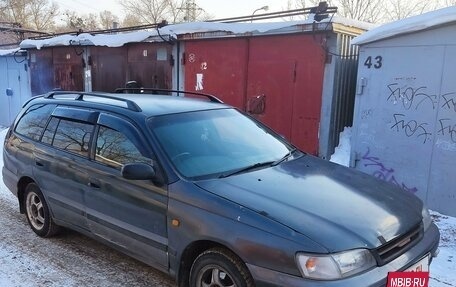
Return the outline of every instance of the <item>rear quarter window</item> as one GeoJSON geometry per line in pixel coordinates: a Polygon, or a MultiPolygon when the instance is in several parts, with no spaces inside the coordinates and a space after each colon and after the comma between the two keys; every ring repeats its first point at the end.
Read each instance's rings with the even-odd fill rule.
{"type": "Polygon", "coordinates": [[[20,119],[17,125],[16,124],[15,132],[19,134],[27,137],[37,141],[40,140],[42,134],[45,128],[50,115],[56,106],[57,105],[45,104],[40,104],[38,105],[34,105],[29,108],[20,119]]]}
{"type": "Polygon", "coordinates": [[[64,119],[52,118],[43,138],[43,142],[50,144],[55,147],[62,150],[85,157],[88,157],[89,151],[89,146],[94,127],[94,125],[89,123],[75,121],[64,119]]]}

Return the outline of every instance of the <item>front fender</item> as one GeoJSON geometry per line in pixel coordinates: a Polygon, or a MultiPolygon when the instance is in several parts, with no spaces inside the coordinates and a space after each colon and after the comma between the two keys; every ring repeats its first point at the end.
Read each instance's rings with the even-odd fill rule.
{"type": "Polygon", "coordinates": [[[179,181],[169,187],[168,218],[168,228],[170,263],[171,273],[178,272],[182,255],[187,246],[197,241],[210,241],[224,246],[234,252],[246,263],[298,276],[300,273],[295,262],[295,254],[299,251],[307,251],[321,253],[328,253],[323,247],[305,236],[296,232],[282,224],[256,212],[202,189],[191,183],[183,181],[179,181]],[[178,220],[178,226],[172,224],[172,220],[178,220]]]}

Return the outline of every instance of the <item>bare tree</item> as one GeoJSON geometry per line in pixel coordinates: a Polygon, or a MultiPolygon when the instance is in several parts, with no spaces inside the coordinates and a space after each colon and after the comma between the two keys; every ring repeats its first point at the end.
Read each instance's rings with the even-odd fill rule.
{"type": "Polygon", "coordinates": [[[165,0],[166,3],[167,1],[168,8],[167,10],[169,14],[169,20],[171,23],[175,23],[184,21],[185,19],[186,14],[184,10],[186,0],[165,0]]]}
{"type": "MultiPolygon", "coordinates": [[[[435,6],[431,5],[432,1],[424,0],[328,0],[328,5],[338,7],[338,15],[352,19],[374,23],[391,21],[400,19],[425,12],[435,6]]],[[[318,0],[288,0],[288,9],[305,8],[317,6],[320,1],[318,0]]],[[[456,0],[443,0],[446,1],[456,1],[456,0]]]]}
{"type": "Polygon", "coordinates": [[[113,28],[113,24],[114,22],[119,23],[119,18],[111,12],[106,10],[99,13],[99,20],[102,29],[108,29],[113,28]]]}
{"type": "Polygon", "coordinates": [[[456,5],[456,0],[443,0],[443,2],[442,0],[440,4],[439,2],[439,6],[441,7],[445,7],[452,6],[456,5]]]}
{"type": "Polygon", "coordinates": [[[375,23],[384,17],[383,0],[339,0],[339,5],[340,9],[339,13],[343,16],[347,18],[374,23],[375,23]]]}
{"type": "Polygon", "coordinates": [[[119,0],[121,5],[128,14],[137,15],[143,24],[149,24],[158,23],[164,20],[166,20],[171,23],[175,23],[185,21],[189,21],[206,20],[212,18],[212,16],[206,13],[202,8],[187,0],[119,0]]]}
{"type": "Polygon", "coordinates": [[[53,28],[55,17],[58,11],[58,6],[56,3],[45,0],[3,0],[0,10],[4,19],[7,21],[18,23],[22,25],[23,27],[38,30],[48,30],[53,28]]]}
{"type": "Polygon", "coordinates": [[[67,10],[64,12],[65,20],[64,18],[65,24],[65,26],[61,27],[59,27],[59,30],[68,31],[72,31],[82,29],[84,28],[84,19],[78,15],[75,11],[71,11],[67,10]]]}
{"type": "Polygon", "coordinates": [[[64,14],[66,18],[64,20],[66,25],[62,27],[58,27],[58,30],[63,32],[67,31],[84,30],[82,31],[96,30],[101,29],[98,19],[97,15],[92,13],[80,15],[73,11],[66,10],[64,14]]]}
{"type": "Polygon", "coordinates": [[[123,27],[127,27],[138,26],[144,24],[144,23],[137,15],[133,14],[127,14],[123,19],[121,25],[123,27]]]}
{"type": "Polygon", "coordinates": [[[168,5],[167,1],[161,0],[121,0],[120,3],[126,12],[130,14],[137,15],[141,20],[141,22],[148,24],[158,23],[167,18],[167,5],[168,5]]]}
{"type": "MultiPolygon", "coordinates": [[[[323,1],[321,0],[288,0],[288,4],[286,5],[290,8],[288,9],[296,9],[312,7],[318,6],[319,3],[323,1]]],[[[327,2],[329,6],[333,6],[333,2],[335,1],[329,0],[325,1],[327,2]]]]}
{"type": "Polygon", "coordinates": [[[54,28],[54,19],[58,12],[58,5],[54,2],[50,3],[46,0],[34,0],[30,2],[29,16],[30,18],[31,27],[38,30],[48,30],[54,28]]]}
{"type": "MultiPolygon", "coordinates": [[[[300,9],[317,6],[320,1],[318,0],[288,0],[285,7],[281,7],[283,11],[289,10],[300,9]]],[[[294,16],[282,17],[283,20],[288,21],[293,21],[297,19],[303,19],[307,18],[307,15],[297,15],[299,16],[294,16]]]]}
{"type": "Polygon", "coordinates": [[[91,13],[83,15],[84,27],[83,31],[84,30],[88,31],[91,30],[96,30],[101,28],[99,22],[98,15],[94,13],[91,13]]]}
{"type": "Polygon", "coordinates": [[[431,1],[427,0],[417,0],[413,1],[395,0],[391,0],[385,3],[389,4],[385,7],[385,11],[387,11],[387,14],[384,20],[389,21],[393,21],[405,18],[412,16],[421,14],[430,10],[433,10],[437,8],[436,4],[431,1]]]}

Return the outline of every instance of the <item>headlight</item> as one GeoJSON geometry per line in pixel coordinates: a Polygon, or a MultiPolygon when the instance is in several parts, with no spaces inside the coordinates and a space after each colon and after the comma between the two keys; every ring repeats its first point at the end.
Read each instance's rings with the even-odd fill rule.
{"type": "Polygon", "coordinates": [[[432,222],[432,220],[431,216],[427,207],[423,204],[422,213],[422,218],[424,229],[425,232],[428,229],[432,222]]]}
{"type": "Polygon", "coordinates": [[[362,272],[375,266],[376,262],[371,253],[366,249],[359,249],[327,255],[321,255],[298,253],[297,256],[298,265],[303,276],[310,279],[325,280],[332,280],[339,279],[362,272]]]}

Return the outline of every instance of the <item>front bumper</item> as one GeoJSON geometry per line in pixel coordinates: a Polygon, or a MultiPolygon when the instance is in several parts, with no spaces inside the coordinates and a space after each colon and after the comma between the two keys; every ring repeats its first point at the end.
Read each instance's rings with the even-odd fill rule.
{"type": "Polygon", "coordinates": [[[370,270],[364,273],[351,277],[339,280],[329,281],[322,281],[310,280],[275,271],[250,264],[247,265],[258,287],[276,286],[299,287],[320,287],[324,286],[331,287],[385,287],[387,282],[387,273],[393,271],[400,271],[404,270],[417,262],[429,253],[432,255],[430,260],[438,254],[437,250],[439,242],[440,236],[439,230],[435,224],[431,224],[421,240],[414,246],[406,252],[394,260],[385,265],[370,270]]]}

